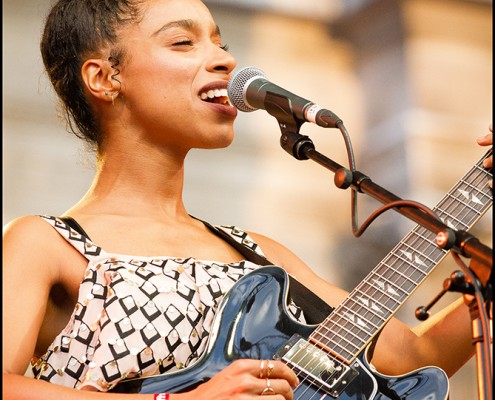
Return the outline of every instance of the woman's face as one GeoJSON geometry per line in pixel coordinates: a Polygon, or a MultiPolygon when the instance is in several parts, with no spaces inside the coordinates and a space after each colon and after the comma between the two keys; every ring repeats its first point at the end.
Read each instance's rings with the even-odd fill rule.
{"type": "Polygon", "coordinates": [[[196,147],[201,148],[215,148],[228,146],[233,138],[233,123],[238,111],[229,105],[226,90],[230,75],[236,65],[235,59],[223,49],[219,31],[207,7],[200,0],[151,0],[144,3],[144,13],[140,21],[123,29],[120,35],[120,43],[126,50],[125,62],[118,66],[121,72],[116,78],[122,83],[121,90],[123,105],[127,113],[126,125],[141,136],[143,140],[151,140],[155,145],[172,146],[185,150],[196,147]]]}

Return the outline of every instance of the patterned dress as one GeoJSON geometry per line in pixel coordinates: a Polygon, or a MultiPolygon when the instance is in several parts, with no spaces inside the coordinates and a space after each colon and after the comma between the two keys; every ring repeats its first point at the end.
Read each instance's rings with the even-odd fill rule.
{"type": "MultiPolygon", "coordinates": [[[[48,222],[89,261],[80,285],[77,303],[67,325],[56,338],[42,357],[31,360],[35,378],[78,389],[91,388],[106,392],[126,378],[151,376],[188,367],[198,360],[205,348],[210,334],[215,313],[225,293],[242,277],[260,266],[246,260],[233,263],[223,263],[192,258],[156,257],[139,257],[105,252],[87,237],[72,228],[62,219],[50,216],[40,216],[48,222]]],[[[258,254],[263,255],[257,244],[242,230],[232,226],[215,227],[221,229],[237,241],[258,254]]],[[[294,317],[303,322],[302,311],[291,302],[289,310],[294,317]]]]}

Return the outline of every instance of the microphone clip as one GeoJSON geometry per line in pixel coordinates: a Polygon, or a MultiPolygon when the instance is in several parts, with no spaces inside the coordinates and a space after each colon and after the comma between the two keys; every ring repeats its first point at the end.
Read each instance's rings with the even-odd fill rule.
{"type": "Polygon", "coordinates": [[[309,149],[314,150],[315,147],[312,141],[308,136],[302,135],[296,132],[292,132],[288,130],[284,132],[284,128],[281,127],[282,131],[282,135],[280,141],[281,147],[295,158],[299,160],[306,160],[310,158],[306,154],[309,149]]]}
{"type": "Polygon", "coordinates": [[[264,105],[266,111],[277,119],[282,135],[280,139],[280,144],[283,149],[295,158],[299,160],[306,160],[309,158],[305,153],[310,149],[314,150],[315,146],[310,138],[299,133],[301,127],[306,121],[296,117],[291,100],[288,98],[272,92],[267,92],[264,105]]]}

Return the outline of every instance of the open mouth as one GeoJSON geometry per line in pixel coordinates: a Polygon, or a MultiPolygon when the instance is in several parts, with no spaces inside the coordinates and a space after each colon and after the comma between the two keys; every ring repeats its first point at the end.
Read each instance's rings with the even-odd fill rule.
{"type": "Polygon", "coordinates": [[[230,101],[229,101],[227,89],[213,89],[201,93],[200,96],[201,100],[206,102],[224,105],[226,106],[230,106],[230,101]]]}

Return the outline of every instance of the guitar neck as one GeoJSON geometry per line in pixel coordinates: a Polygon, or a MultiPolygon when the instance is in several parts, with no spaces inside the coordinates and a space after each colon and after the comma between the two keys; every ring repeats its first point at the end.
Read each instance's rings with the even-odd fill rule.
{"type": "MultiPolygon", "coordinates": [[[[369,343],[413,292],[449,252],[436,246],[435,239],[437,235],[418,224],[371,272],[327,318],[311,335],[309,339],[332,353],[338,358],[350,363],[369,343]]],[[[456,230],[469,230],[490,207],[493,201],[493,195],[488,183],[492,178],[492,172],[483,168],[483,160],[493,153],[490,149],[447,194],[434,209],[436,215],[448,226],[456,230]]]]}

